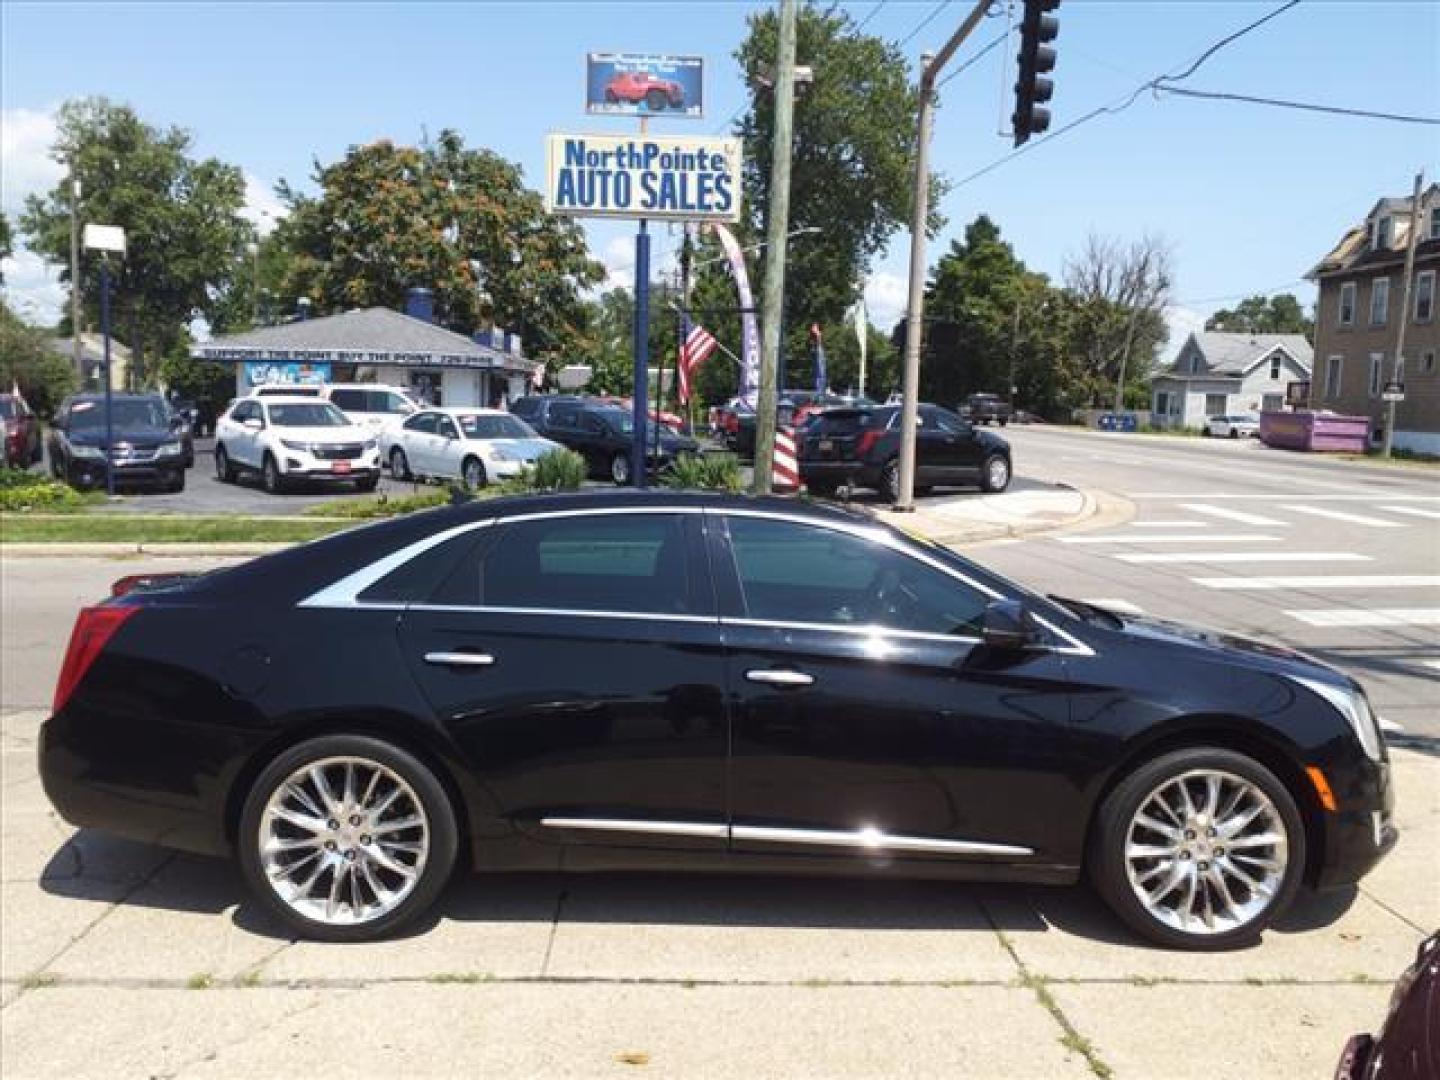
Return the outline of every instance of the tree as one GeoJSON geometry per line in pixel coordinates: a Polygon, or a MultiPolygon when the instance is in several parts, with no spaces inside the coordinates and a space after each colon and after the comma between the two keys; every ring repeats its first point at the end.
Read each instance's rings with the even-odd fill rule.
{"type": "MultiPolygon", "coordinates": [[[[912,196],[913,145],[918,103],[903,52],[893,43],[860,33],[849,15],[829,4],[825,13],[808,3],[797,14],[797,63],[811,67],[814,81],[804,87],[795,107],[790,219],[793,229],[812,227],[821,231],[791,240],[787,254],[784,352],[789,380],[799,378],[809,365],[806,336],[810,324],[836,325],[858,297],[860,282],[894,233],[908,223],[912,196]]],[[[736,129],[744,141],[742,242],[763,236],[769,205],[771,147],[774,119],[773,68],[778,36],[778,15],[769,8],[749,17],[749,34],[735,54],[750,86],[755,88],[750,107],[736,129]]],[[[943,182],[932,177],[930,229],[935,232],[943,222],[933,210],[945,192],[943,182]]]]}
{"type": "Polygon", "coordinates": [[[54,351],[49,334],[24,322],[0,301],[0,390],[6,391],[17,385],[30,406],[41,416],[50,417],[64,397],[75,390],[75,377],[70,360],[54,351]]]}
{"type": "Polygon", "coordinates": [[[488,150],[466,149],[459,134],[446,130],[431,144],[406,148],[384,140],[351,149],[339,163],[317,168],[314,179],[322,191],[316,199],[297,194],[284,183],[278,190],[291,211],[275,232],[291,254],[277,286],[286,311],[305,295],[324,313],[377,305],[403,309],[407,289],[421,285],[434,291],[436,322],[466,334],[490,320],[520,334],[530,354],[557,362],[584,345],[586,313],[581,292],[603,280],[603,267],[589,257],[584,234],[576,223],[546,214],[540,194],[524,186],[519,167],[488,150]]]}
{"type": "Polygon", "coordinates": [[[1126,404],[1141,404],[1148,398],[1148,380],[1155,370],[1158,352],[1169,336],[1163,313],[1169,301],[1173,278],[1169,245],[1161,238],[1147,235],[1128,243],[1091,233],[1080,253],[1067,261],[1064,272],[1069,317],[1068,378],[1077,405],[1110,405],[1121,381],[1126,404]]]}
{"type": "MultiPolygon", "coordinates": [[[[111,257],[112,314],[117,336],[129,342],[134,360],[131,373],[141,385],[149,379],[146,356],[170,353],[195,317],[208,317],[223,298],[237,272],[253,228],[239,215],[244,203],[244,182],[240,169],[211,158],[198,160],[190,155],[192,136],[180,128],[159,129],[141,120],[132,109],[101,97],[66,102],[57,113],[57,139],[51,154],[80,180],[83,194],[78,209],[81,221],[123,226],[128,247],[123,259],[111,257]]],[[[29,196],[20,225],[32,250],[61,266],[60,279],[68,283],[72,187],[68,176],[47,194],[29,196]]],[[[82,256],[80,290],[84,316],[92,325],[99,321],[100,257],[88,253],[82,256]]]]}
{"type": "Polygon", "coordinates": [[[1300,334],[1311,340],[1314,335],[1314,320],[1306,315],[1298,299],[1290,292],[1267,297],[1259,294],[1246,298],[1233,309],[1223,309],[1214,313],[1205,323],[1205,330],[1247,333],[1282,334],[1300,334]]]}
{"type": "MultiPolygon", "coordinates": [[[[10,257],[13,250],[13,244],[11,227],[8,220],[4,214],[0,212],[0,262],[10,257]]],[[[0,284],[4,283],[3,270],[0,270],[0,284]]]]}

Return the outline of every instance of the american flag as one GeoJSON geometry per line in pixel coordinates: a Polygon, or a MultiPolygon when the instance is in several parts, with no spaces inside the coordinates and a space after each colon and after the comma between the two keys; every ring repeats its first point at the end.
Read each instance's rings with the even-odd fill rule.
{"type": "Polygon", "coordinates": [[[677,367],[680,385],[680,398],[687,402],[691,395],[691,381],[698,368],[717,348],[717,341],[708,331],[698,324],[692,324],[687,317],[683,317],[684,338],[680,347],[677,367]]]}

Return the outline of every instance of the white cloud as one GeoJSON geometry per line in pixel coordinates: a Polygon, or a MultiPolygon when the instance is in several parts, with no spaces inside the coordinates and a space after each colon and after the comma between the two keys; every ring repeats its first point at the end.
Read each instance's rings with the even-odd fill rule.
{"type": "Polygon", "coordinates": [[[601,291],[617,288],[632,288],[634,283],[635,256],[634,252],[635,242],[633,237],[617,236],[611,238],[605,245],[599,259],[606,267],[606,279],[601,291]]]}
{"type": "Polygon", "coordinates": [[[5,282],[3,290],[6,301],[25,321],[50,326],[57,322],[68,299],[68,289],[58,279],[59,268],[28,250],[20,250],[0,263],[5,282]]]}
{"type": "Polygon", "coordinates": [[[904,316],[908,300],[908,282],[899,275],[886,272],[877,272],[866,283],[864,293],[869,323],[887,336],[904,316]]]}
{"type": "Polygon", "coordinates": [[[0,208],[12,218],[22,209],[25,196],[50,190],[64,175],[64,168],[49,156],[56,134],[54,110],[37,110],[22,108],[0,109],[0,208]]]}
{"type": "Polygon", "coordinates": [[[272,187],[248,172],[244,175],[246,205],[241,211],[241,216],[251,222],[262,236],[267,235],[273,230],[279,219],[286,215],[285,205],[274,195],[272,187]]]}
{"type": "Polygon", "coordinates": [[[1191,333],[1203,330],[1208,314],[1196,310],[1176,305],[1166,308],[1165,317],[1170,336],[1159,358],[1162,364],[1172,363],[1191,333]]]}

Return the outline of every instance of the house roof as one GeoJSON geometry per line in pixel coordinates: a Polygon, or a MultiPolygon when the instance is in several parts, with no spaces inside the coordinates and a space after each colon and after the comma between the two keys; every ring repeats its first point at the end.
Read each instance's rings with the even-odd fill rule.
{"type": "MultiPolygon", "coordinates": [[[[1408,196],[1380,198],[1361,223],[1347,228],[1340,240],[1306,275],[1307,280],[1316,280],[1322,275],[1361,269],[1375,265],[1404,262],[1413,198],[1408,196]],[[1370,223],[1386,215],[1395,219],[1390,248],[1377,249],[1370,247],[1370,223]]],[[[1422,216],[1421,233],[1416,252],[1417,261],[1440,255],[1440,240],[1426,240],[1427,223],[1422,216]]],[[[1419,195],[1422,213],[1440,203],[1440,184],[1432,184],[1419,195]]]]}
{"type": "Polygon", "coordinates": [[[226,361],[298,360],[303,361],[453,367],[504,368],[528,372],[536,363],[482,344],[467,337],[420,319],[381,306],[252,330],[195,344],[190,351],[193,358],[226,361]]]}
{"type": "MultiPolygon", "coordinates": [[[[88,364],[99,364],[103,362],[104,350],[104,340],[101,334],[93,332],[82,332],[80,336],[82,357],[83,361],[88,364]]],[[[132,359],[130,349],[111,335],[111,358],[113,363],[124,365],[132,359]]],[[[49,345],[52,351],[66,358],[73,357],[74,337],[50,338],[49,345]]]]}
{"type": "Polygon", "coordinates": [[[1313,348],[1303,334],[1258,334],[1204,331],[1191,334],[1186,346],[1181,349],[1174,363],[1156,374],[1168,376],[1202,378],[1227,377],[1241,377],[1280,347],[1307,372],[1313,368],[1313,348]],[[1188,355],[1191,343],[1200,352],[1203,362],[1202,370],[1193,373],[1180,368],[1180,358],[1188,355]]]}

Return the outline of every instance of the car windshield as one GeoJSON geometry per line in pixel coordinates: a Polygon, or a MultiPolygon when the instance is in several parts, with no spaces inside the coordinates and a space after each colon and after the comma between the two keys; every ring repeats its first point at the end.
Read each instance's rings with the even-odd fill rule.
{"type": "MultiPolygon", "coordinates": [[[[169,413],[165,405],[159,399],[114,399],[112,403],[112,426],[116,428],[166,428],[169,424],[169,413]]],[[[106,421],[103,401],[87,401],[75,402],[71,407],[69,419],[71,428],[75,430],[104,428],[106,421]]]]}
{"type": "Polygon", "coordinates": [[[18,407],[15,401],[9,398],[0,398],[0,418],[9,419],[16,417],[18,414],[18,407]]]}
{"type": "Polygon", "coordinates": [[[523,421],[510,415],[491,415],[461,414],[457,419],[466,438],[473,439],[521,439],[535,437],[535,432],[523,421]]]}
{"type": "Polygon", "coordinates": [[[273,403],[269,405],[270,422],[281,427],[343,427],[351,425],[349,419],[337,408],[328,402],[306,402],[302,403],[273,403]]]}

